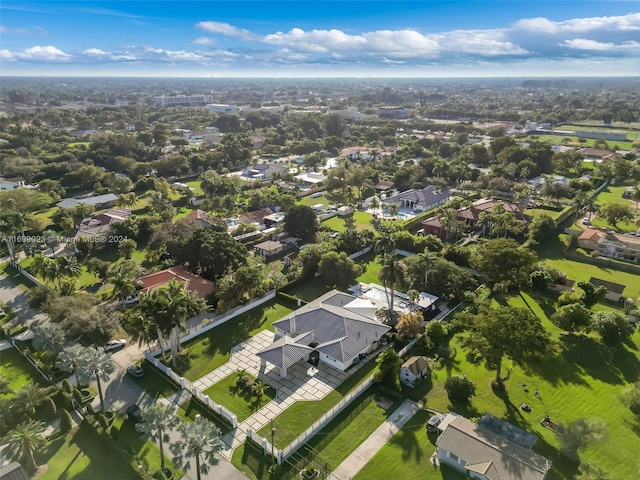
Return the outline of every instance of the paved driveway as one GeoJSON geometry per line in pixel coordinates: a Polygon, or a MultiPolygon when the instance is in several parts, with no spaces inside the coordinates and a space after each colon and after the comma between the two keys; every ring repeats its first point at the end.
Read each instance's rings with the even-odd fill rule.
{"type": "Polygon", "coordinates": [[[19,288],[6,276],[0,274],[0,300],[17,315],[8,326],[23,325],[21,324],[29,325],[34,322],[43,322],[47,321],[48,317],[42,313],[30,308],[27,303],[28,296],[26,292],[19,288]]]}

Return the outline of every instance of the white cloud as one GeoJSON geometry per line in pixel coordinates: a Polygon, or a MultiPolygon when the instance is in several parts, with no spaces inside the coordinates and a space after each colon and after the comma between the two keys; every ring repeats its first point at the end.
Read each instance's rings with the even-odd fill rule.
{"type": "Polygon", "coordinates": [[[18,60],[27,61],[36,61],[53,62],[66,61],[70,59],[72,56],[53,46],[35,46],[19,51],[11,51],[7,49],[2,49],[0,54],[2,59],[9,61],[14,61],[18,60]]]}
{"type": "Polygon", "coordinates": [[[557,22],[541,17],[537,18],[523,19],[514,23],[513,28],[517,30],[528,30],[540,33],[566,33],[587,32],[600,30],[621,31],[636,31],[640,30],[640,12],[621,16],[578,18],[557,22]]]}
{"type": "Polygon", "coordinates": [[[216,40],[212,38],[204,36],[202,36],[192,41],[193,44],[206,46],[210,46],[216,44],[216,40]]]}
{"type": "Polygon", "coordinates": [[[196,23],[196,27],[209,33],[241,38],[247,40],[259,40],[260,36],[253,33],[248,30],[239,28],[231,25],[227,23],[210,21],[196,23]]]}
{"type": "Polygon", "coordinates": [[[619,44],[608,42],[600,42],[593,40],[580,38],[576,39],[567,40],[561,43],[560,46],[564,46],[573,49],[582,50],[605,51],[609,51],[625,49],[640,49],[640,42],[634,41],[623,42],[619,44]]]}
{"type": "Polygon", "coordinates": [[[87,55],[96,56],[103,56],[110,55],[106,52],[100,49],[95,48],[91,48],[86,50],[85,51],[84,49],[83,54],[87,55]]]}
{"type": "Polygon", "coordinates": [[[0,25],[0,34],[20,34],[29,35],[33,34],[38,35],[46,35],[49,33],[41,27],[28,27],[10,28],[4,25],[0,25]]]}
{"type": "Polygon", "coordinates": [[[169,50],[145,46],[144,51],[148,53],[152,53],[159,54],[171,60],[176,61],[198,61],[203,60],[206,58],[198,52],[194,52],[183,50],[169,50]]]}

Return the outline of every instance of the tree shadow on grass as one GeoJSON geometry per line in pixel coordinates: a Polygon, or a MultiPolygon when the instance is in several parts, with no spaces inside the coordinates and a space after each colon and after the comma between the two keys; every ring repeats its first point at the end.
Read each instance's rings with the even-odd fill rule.
{"type": "Polygon", "coordinates": [[[640,374],[640,360],[622,345],[615,349],[611,349],[591,337],[583,335],[564,335],[560,339],[563,350],[563,356],[567,362],[581,367],[588,376],[610,384],[630,383],[636,380],[640,374]]]}
{"type": "MultiPolygon", "coordinates": [[[[586,387],[591,388],[589,384],[585,378],[586,374],[584,368],[571,352],[566,344],[562,340],[565,337],[561,337],[561,342],[554,350],[548,353],[541,359],[526,363],[523,367],[528,374],[541,377],[554,386],[558,386],[562,383],[570,383],[586,387]]],[[[574,337],[573,333],[564,336],[567,337],[574,337]]],[[[573,342],[569,339],[569,343],[573,342]]]]}
{"type": "Polygon", "coordinates": [[[421,462],[425,452],[422,444],[419,442],[418,435],[420,429],[424,428],[429,417],[430,413],[424,410],[420,410],[411,420],[411,427],[405,427],[397,432],[389,441],[392,444],[396,444],[402,448],[402,461],[406,462],[413,457],[413,460],[417,463],[421,462]]]}

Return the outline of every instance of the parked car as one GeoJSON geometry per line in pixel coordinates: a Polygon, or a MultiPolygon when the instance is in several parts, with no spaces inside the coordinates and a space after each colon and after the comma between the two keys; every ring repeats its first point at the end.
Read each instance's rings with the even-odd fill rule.
{"type": "Polygon", "coordinates": [[[145,372],[141,367],[136,365],[132,365],[132,366],[127,367],[126,372],[128,374],[135,378],[141,378],[145,376],[145,372]]]}
{"type": "Polygon", "coordinates": [[[140,407],[136,404],[129,406],[126,411],[128,419],[135,423],[141,423],[142,421],[142,415],[140,407]]]}
{"type": "Polygon", "coordinates": [[[588,225],[589,223],[589,219],[588,217],[584,217],[582,220],[582,224],[584,225],[588,225]]]}
{"type": "Polygon", "coordinates": [[[438,425],[444,420],[444,416],[440,414],[434,414],[428,421],[426,425],[426,430],[429,432],[436,432],[437,430],[438,425]]]}
{"type": "Polygon", "coordinates": [[[139,297],[136,295],[129,295],[124,298],[124,304],[126,305],[130,305],[139,303],[139,297]]]}
{"type": "Polygon", "coordinates": [[[126,340],[124,339],[117,339],[119,340],[114,340],[109,342],[103,347],[103,351],[106,353],[111,353],[119,351],[125,348],[126,344],[126,340]]]}

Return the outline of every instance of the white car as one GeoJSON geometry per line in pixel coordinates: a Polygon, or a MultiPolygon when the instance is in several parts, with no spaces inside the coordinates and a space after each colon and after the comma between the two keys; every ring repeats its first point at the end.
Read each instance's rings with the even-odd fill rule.
{"type": "Polygon", "coordinates": [[[114,340],[109,342],[103,347],[103,351],[106,353],[111,353],[116,352],[125,348],[126,344],[126,340],[124,339],[117,339],[119,340],[114,340]]]}
{"type": "Polygon", "coordinates": [[[136,295],[128,295],[128,296],[124,298],[124,304],[127,305],[137,304],[139,301],[139,297],[136,295]]]}

